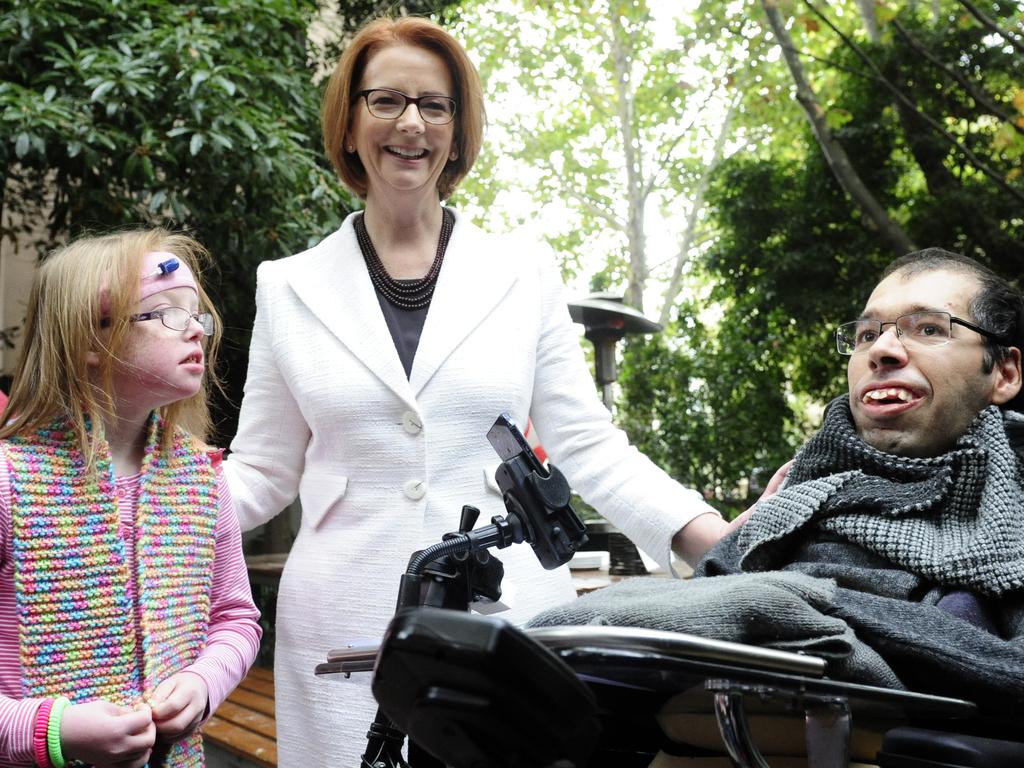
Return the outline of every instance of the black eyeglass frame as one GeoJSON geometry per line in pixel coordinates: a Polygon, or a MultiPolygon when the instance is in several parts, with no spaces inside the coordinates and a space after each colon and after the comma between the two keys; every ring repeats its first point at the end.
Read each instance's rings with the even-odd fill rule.
{"type": "Polygon", "coordinates": [[[397,120],[404,114],[410,104],[415,104],[421,118],[426,122],[432,125],[447,125],[454,121],[456,114],[458,103],[453,97],[435,94],[414,97],[397,90],[388,88],[372,88],[361,90],[354,94],[355,99],[363,99],[370,114],[377,119],[388,120],[397,120]],[[370,104],[368,97],[372,92],[385,92],[402,98],[405,102],[400,112],[392,118],[376,114],[370,104]],[[421,100],[439,99],[448,102],[451,107],[449,119],[442,122],[431,120],[426,117],[420,107],[421,100]]]}
{"type": "Polygon", "coordinates": [[[214,325],[213,314],[206,312],[193,312],[181,307],[166,307],[151,311],[135,314],[129,317],[130,322],[138,322],[159,319],[164,327],[174,331],[183,332],[187,330],[191,320],[195,320],[201,327],[205,336],[211,336],[214,331],[214,325]],[[178,328],[168,324],[166,313],[172,310],[176,310],[187,313],[189,318],[184,327],[178,328]]]}
{"type": "MultiPolygon", "coordinates": [[[[844,323],[837,327],[834,333],[837,352],[845,356],[851,356],[857,352],[856,348],[849,352],[843,351],[840,340],[840,335],[844,327],[863,322],[876,322],[878,326],[878,336],[883,335],[885,326],[892,325],[896,328],[897,338],[902,341],[902,333],[898,324],[902,318],[915,315],[944,315],[948,317],[950,325],[957,324],[967,328],[1003,346],[1015,346],[1012,341],[1006,338],[970,322],[954,316],[950,313],[942,311],[922,311],[918,312],[907,313],[896,318],[896,320],[883,322],[864,319],[844,323]]],[[[951,337],[941,344],[933,346],[943,346],[951,341],[951,337]]]]}

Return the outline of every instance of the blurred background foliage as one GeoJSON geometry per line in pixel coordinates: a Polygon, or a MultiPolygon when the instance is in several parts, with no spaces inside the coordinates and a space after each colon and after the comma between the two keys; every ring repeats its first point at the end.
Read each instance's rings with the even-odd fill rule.
{"type": "Polygon", "coordinates": [[[318,113],[323,74],[359,23],[381,12],[424,13],[438,19],[463,40],[482,71],[489,119],[486,145],[477,167],[452,200],[489,229],[526,225],[551,244],[574,291],[612,290],[665,325],[663,334],[630,338],[624,347],[616,418],[651,458],[725,508],[736,507],[792,453],[816,423],[822,403],[845,390],[844,364],[832,351],[831,328],[857,313],[883,266],[901,250],[894,244],[937,245],[972,255],[1012,279],[1024,270],[1024,7],[1005,0],[693,0],[684,3],[635,0],[469,0],[390,3],[299,0],[1,0],[0,5],[0,236],[11,241],[46,226],[33,243],[40,253],[78,232],[140,222],[188,228],[213,252],[217,266],[210,285],[227,323],[220,442],[229,441],[243,387],[257,263],[303,249],[333,229],[357,202],[339,186],[322,154],[318,113]]]}
{"type": "Polygon", "coordinates": [[[254,316],[255,270],[260,262],[302,250],[332,231],[358,201],[339,185],[323,153],[319,127],[320,80],[346,36],[369,16],[392,8],[421,13],[444,9],[440,2],[385,3],[365,1],[340,4],[318,35],[310,34],[324,10],[313,0],[238,0],[207,2],[165,0],[4,0],[0,24],[0,159],[2,166],[2,237],[12,239],[45,225],[46,236],[33,243],[41,254],[77,233],[143,223],[188,229],[213,253],[216,269],[207,282],[226,324],[222,360],[225,396],[218,398],[219,442],[226,443],[233,434],[246,371],[250,331],[254,316]]]}

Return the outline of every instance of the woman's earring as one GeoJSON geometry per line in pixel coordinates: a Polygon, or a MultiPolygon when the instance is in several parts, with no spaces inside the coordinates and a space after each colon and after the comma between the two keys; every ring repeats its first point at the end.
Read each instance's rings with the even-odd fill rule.
{"type": "Polygon", "coordinates": [[[453,149],[450,153],[449,156],[449,161],[455,161],[458,157],[458,151],[453,149]]]}

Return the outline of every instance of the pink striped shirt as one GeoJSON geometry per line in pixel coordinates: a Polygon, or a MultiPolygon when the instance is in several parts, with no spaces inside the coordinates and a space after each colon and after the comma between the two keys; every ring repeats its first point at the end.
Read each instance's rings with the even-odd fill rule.
{"type": "MultiPolygon", "coordinates": [[[[241,533],[218,457],[216,461],[219,507],[217,523],[208,640],[207,646],[196,661],[186,669],[199,675],[206,683],[209,694],[207,714],[212,713],[246,674],[258,651],[261,632],[258,622],[259,614],[253,603],[241,546],[241,533]]],[[[16,611],[11,532],[9,463],[0,459],[0,765],[12,768],[33,766],[32,739],[35,718],[42,699],[21,699],[22,675],[19,657],[18,622],[16,611]]],[[[135,560],[133,528],[142,475],[116,479],[122,537],[125,542],[129,566],[133,569],[135,560]]],[[[138,611],[134,610],[133,617],[137,637],[142,638],[138,611]]],[[[133,579],[128,581],[129,598],[136,608],[133,579]]]]}

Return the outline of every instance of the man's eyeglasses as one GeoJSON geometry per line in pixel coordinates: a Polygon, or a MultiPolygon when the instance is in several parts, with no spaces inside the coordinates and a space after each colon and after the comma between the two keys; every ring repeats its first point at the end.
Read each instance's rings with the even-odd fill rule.
{"type": "Polygon", "coordinates": [[[950,313],[934,311],[913,313],[900,316],[895,321],[883,322],[875,320],[865,319],[845,323],[839,326],[835,333],[837,351],[841,354],[848,355],[864,351],[871,347],[883,333],[886,326],[894,326],[897,336],[904,345],[930,347],[935,347],[947,344],[951,341],[952,324],[958,324],[1000,344],[1010,346],[1011,342],[986,329],[951,315],[950,313]]]}
{"type": "Polygon", "coordinates": [[[421,117],[425,122],[437,125],[449,124],[455,117],[456,103],[454,99],[446,96],[432,95],[413,97],[392,89],[377,88],[360,91],[356,94],[356,98],[363,98],[371,115],[378,118],[393,120],[399,118],[410,104],[415,104],[421,117]]]}
{"type": "Polygon", "coordinates": [[[211,313],[190,312],[186,309],[178,307],[167,307],[130,316],[129,321],[136,322],[159,319],[166,328],[177,331],[187,331],[190,321],[194,320],[201,326],[205,336],[211,336],[214,331],[214,320],[211,313]]]}

